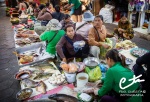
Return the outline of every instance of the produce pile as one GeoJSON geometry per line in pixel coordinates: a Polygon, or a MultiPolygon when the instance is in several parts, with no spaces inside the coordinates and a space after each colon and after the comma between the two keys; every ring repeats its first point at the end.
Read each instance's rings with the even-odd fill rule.
{"type": "Polygon", "coordinates": [[[136,44],[132,42],[129,40],[124,40],[124,41],[116,43],[116,49],[121,50],[125,49],[125,50],[136,47],[136,44]]]}
{"type": "Polygon", "coordinates": [[[62,63],[60,66],[65,72],[70,73],[74,73],[78,71],[78,65],[73,63],[65,64],[67,63],[62,63]]]}
{"type": "Polygon", "coordinates": [[[13,17],[14,18],[10,18],[10,22],[13,24],[19,24],[20,20],[19,18],[13,17]]]}

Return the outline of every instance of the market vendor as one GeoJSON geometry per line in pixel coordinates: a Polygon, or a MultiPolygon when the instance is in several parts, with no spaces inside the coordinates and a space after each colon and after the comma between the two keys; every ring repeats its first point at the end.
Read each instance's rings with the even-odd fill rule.
{"type": "Polygon", "coordinates": [[[22,12],[26,13],[27,8],[28,10],[29,4],[23,0],[18,0],[19,10],[18,11],[21,15],[22,12]]]}
{"type": "Polygon", "coordinates": [[[134,36],[134,31],[130,22],[128,21],[127,16],[126,14],[121,14],[121,18],[118,23],[118,27],[114,29],[114,33],[117,34],[118,38],[124,39],[122,40],[128,39],[128,40],[133,38],[134,36]]]}
{"type": "Polygon", "coordinates": [[[56,47],[57,52],[60,57],[61,58],[63,62],[67,62],[67,59],[70,58],[76,57],[81,58],[86,58],[89,52],[89,47],[87,43],[87,40],[85,39],[80,35],[75,33],[74,26],[72,25],[67,25],[65,31],[66,31],[66,35],[62,37],[60,41],[58,43],[56,47]],[[78,41],[82,41],[86,43],[84,44],[85,43],[80,43],[79,46],[75,47],[74,44],[78,41]],[[84,45],[83,46],[81,49],[80,45],[84,45]]]}
{"type": "Polygon", "coordinates": [[[86,11],[85,13],[84,11],[82,22],[77,22],[76,25],[76,33],[80,34],[86,39],[88,39],[89,30],[93,27],[92,21],[93,21],[95,16],[93,16],[93,15],[90,11],[86,11]],[[87,30],[87,28],[88,28],[88,29],[87,30]]]}
{"type": "Polygon", "coordinates": [[[53,5],[52,4],[48,2],[49,3],[46,3],[47,12],[48,11],[51,13],[55,12],[54,11],[53,5]]]}
{"type": "Polygon", "coordinates": [[[37,6],[35,2],[32,2],[33,14],[37,19],[38,14],[40,10],[38,6],[37,6]]]}
{"type": "Polygon", "coordinates": [[[95,95],[99,95],[101,98],[101,102],[142,102],[142,98],[140,92],[140,83],[138,82],[134,83],[131,85],[129,85],[133,82],[127,80],[133,79],[134,73],[129,69],[125,67],[125,57],[119,54],[119,52],[115,49],[111,49],[113,50],[108,51],[106,55],[106,63],[108,64],[109,68],[106,73],[106,77],[105,78],[101,80],[103,84],[101,88],[100,89],[96,88],[94,90],[95,95]],[[121,83],[122,78],[125,78],[126,80],[122,82],[121,83]],[[136,94],[137,95],[132,95],[132,94],[136,94]],[[120,96],[123,95],[125,96],[120,96]],[[130,87],[127,87],[128,86],[130,87]],[[114,96],[111,96],[112,95],[114,96]]]}
{"type": "Polygon", "coordinates": [[[63,19],[60,23],[62,24],[62,28],[60,28],[64,30],[67,25],[70,24],[74,25],[74,23],[71,19],[70,15],[69,14],[65,14],[63,19]]]}
{"type": "Polygon", "coordinates": [[[142,75],[140,79],[145,79],[144,83],[143,81],[142,83],[141,81],[142,89],[146,91],[146,93],[144,93],[143,102],[147,102],[148,98],[149,100],[150,92],[150,62],[149,64],[150,58],[150,52],[147,53],[140,57],[136,60],[136,64],[134,65],[133,70],[136,76],[142,75]],[[146,67],[146,71],[145,69],[146,67]]]}
{"type": "Polygon", "coordinates": [[[39,6],[39,7],[41,11],[40,11],[38,15],[37,20],[41,21],[40,22],[36,22],[34,26],[34,29],[37,34],[40,35],[46,30],[46,26],[48,22],[52,19],[52,16],[50,12],[46,10],[46,6],[42,4],[39,6]]]}
{"type": "Polygon", "coordinates": [[[81,22],[82,20],[82,2],[81,4],[80,0],[68,0],[68,4],[64,6],[64,8],[69,10],[70,8],[71,10],[70,15],[71,15],[74,22],[81,22]]]}
{"type": "Polygon", "coordinates": [[[64,37],[65,31],[63,30],[59,30],[61,29],[61,25],[58,20],[54,19],[53,19],[51,20],[50,20],[46,27],[47,27],[47,31],[45,31],[45,32],[41,34],[40,38],[42,41],[46,41],[47,42],[47,46],[46,51],[50,53],[51,55],[55,55],[56,53],[56,45],[61,38],[63,35],[64,37]]]}
{"type": "Polygon", "coordinates": [[[93,23],[93,27],[90,29],[88,37],[89,38],[88,40],[90,47],[90,54],[91,54],[95,57],[99,58],[99,56],[102,58],[104,58],[107,51],[107,49],[111,48],[112,44],[112,41],[111,40],[106,38],[107,34],[106,28],[103,24],[103,20],[101,19],[103,19],[101,15],[99,15],[95,17],[93,23]]]}

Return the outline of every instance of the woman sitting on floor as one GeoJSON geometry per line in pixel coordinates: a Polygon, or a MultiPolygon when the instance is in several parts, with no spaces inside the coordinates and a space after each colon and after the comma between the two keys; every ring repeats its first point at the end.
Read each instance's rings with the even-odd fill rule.
{"type": "Polygon", "coordinates": [[[90,47],[91,45],[90,50],[90,54],[91,54],[95,57],[99,58],[99,56],[102,58],[104,58],[107,51],[112,48],[115,44],[110,39],[106,38],[107,36],[107,32],[106,28],[103,24],[103,17],[100,15],[99,15],[95,17],[93,22],[93,26],[89,31],[88,40],[90,47]]]}
{"type": "Polygon", "coordinates": [[[119,52],[115,49],[111,49],[113,50],[108,51],[106,55],[106,62],[109,67],[111,67],[107,70],[106,75],[106,77],[100,81],[103,83],[103,84],[101,88],[100,89],[96,88],[94,90],[95,95],[99,95],[101,98],[100,102],[142,102],[142,98],[140,92],[140,86],[139,82],[134,83],[131,85],[129,84],[131,84],[133,80],[131,81],[128,80],[133,79],[134,73],[129,69],[125,67],[125,57],[119,54],[119,52]],[[127,79],[123,81],[122,78],[123,78],[127,79]],[[122,79],[122,83],[121,81],[122,79]],[[130,87],[127,87],[128,86],[130,87]],[[134,95],[135,94],[137,95],[134,95]]]}
{"type": "Polygon", "coordinates": [[[119,22],[118,23],[118,28],[116,28],[114,29],[114,33],[117,34],[118,38],[124,39],[122,40],[128,39],[128,40],[133,38],[134,36],[134,32],[131,24],[128,20],[126,14],[121,14],[121,18],[119,22]]]}
{"type": "Polygon", "coordinates": [[[45,31],[45,32],[41,34],[40,38],[42,41],[46,41],[47,42],[47,46],[46,51],[53,55],[57,54],[56,53],[56,45],[61,38],[63,35],[64,37],[65,31],[63,30],[59,30],[61,29],[61,25],[58,20],[54,19],[50,20],[46,27],[47,27],[47,31],[45,31]]]}
{"type": "Polygon", "coordinates": [[[52,16],[50,12],[46,10],[46,6],[42,4],[39,6],[39,7],[41,11],[40,11],[38,15],[37,20],[41,21],[40,22],[36,22],[34,26],[34,29],[37,34],[40,35],[46,30],[46,26],[48,22],[52,19],[52,16]]]}
{"type": "Polygon", "coordinates": [[[58,43],[56,47],[57,52],[60,57],[61,58],[63,62],[67,62],[67,59],[70,58],[76,57],[80,58],[78,57],[82,58],[86,58],[89,52],[89,47],[87,43],[87,40],[82,37],[81,35],[77,34],[75,34],[74,26],[72,25],[67,25],[65,31],[66,31],[66,35],[63,37],[61,39],[58,43]],[[82,49],[80,46],[76,47],[75,48],[73,44],[78,41],[83,41],[85,42],[85,46],[84,43],[82,49]]]}

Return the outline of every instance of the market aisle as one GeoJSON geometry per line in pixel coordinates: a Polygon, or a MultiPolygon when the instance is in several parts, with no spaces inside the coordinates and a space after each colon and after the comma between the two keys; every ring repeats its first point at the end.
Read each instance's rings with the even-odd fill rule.
{"type": "Polygon", "coordinates": [[[0,102],[18,102],[18,100],[16,98],[16,94],[20,89],[19,80],[18,82],[15,78],[14,80],[14,74],[19,70],[17,62],[17,58],[16,57],[12,52],[15,51],[14,43],[13,32],[11,25],[11,23],[9,21],[10,18],[5,16],[5,7],[0,7],[0,39],[0,102]]]}

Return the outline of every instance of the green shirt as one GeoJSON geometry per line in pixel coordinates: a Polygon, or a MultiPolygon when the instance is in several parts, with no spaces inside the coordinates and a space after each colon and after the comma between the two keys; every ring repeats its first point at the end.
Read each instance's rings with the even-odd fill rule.
{"type": "MultiPolygon", "coordinates": [[[[122,93],[129,93],[130,95],[131,91],[132,91],[136,90],[139,86],[139,83],[136,83],[125,89],[124,90],[119,87],[119,83],[121,79],[121,78],[125,77],[126,79],[125,83],[120,84],[123,86],[121,87],[124,87],[132,83],[132,81],[128,81],[128,80],[133,78],[134,73],[130,70],[126,68],[123,67],[120,62],[118,62],[110,68],[108,70],[106,73],[106,77],[103,79],[101,80],[104,82],[102,88],[100,88],[99,92],[98,90],[98,95],[101,96],[103,96],[110,92],[112,89],[116,92],[121,94],[122,93]]],[[[127,102],[142,102],[142,98],[139,96],[133,96],[135,97],[130,97],[130,98],[125,101],[127,102]]]]}
{"type": "Polygon", "coordinates": [[[69,4],[74,4],[74,8],[77,9],[81,4],[80,0],[69,0],[69,4]]]}
{"type": "Polygon", "coordinates": [[[56,52],[56,48],[55,48],[57,43],[58,43],[62,36],[64,36],[65,32],[64,30],[59,30],[55,37],[53,38],[54,35],[55,35],[56,31],[47,31],[43,33],[40,37],[41,40],[44,41],[48,41],[49,42],[52,38],[54,39],[49,43],[48,44],[46,50],[48,52],[51,54],[55,54],[56,52]]]}

